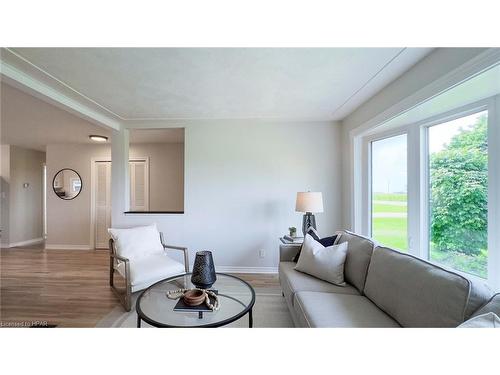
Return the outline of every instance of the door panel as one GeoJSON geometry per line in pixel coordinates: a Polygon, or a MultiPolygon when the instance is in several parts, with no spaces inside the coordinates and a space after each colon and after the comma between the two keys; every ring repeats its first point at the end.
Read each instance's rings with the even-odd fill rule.
{"type": "Polygon", "coordinates": [[[130,211],[149,211],[149,183],[148,164],[147,160],[135,160],[129,162],[130,182],[130,211]]]}
{"type": "Polygon", "coordinates": [[[107,230],[111,225],[111,162],[96,162],[96,172],[95,195],[95,248],[102,249],[108,248],[109,235],[107,230]]]}

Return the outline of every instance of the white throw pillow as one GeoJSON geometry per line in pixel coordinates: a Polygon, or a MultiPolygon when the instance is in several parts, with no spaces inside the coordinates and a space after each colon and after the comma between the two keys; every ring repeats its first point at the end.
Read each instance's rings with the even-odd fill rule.
{"type": "Polygon", "coordinates": [[[348,246],[347,242],[337,245],[325,247],[314,239],[311,235],[306,234],[300,256],[294,269],[311,275],[339,286],[345,286],[344,277],[344,265],[346,258],[348,246]]]}
{"type": "Polygon", "coordinates": [[[459,328],[500,328],[500,319],[494,312],[490,312],[485,314],[479,315],[466,321],[457,327],[459,328]]]}
{"type": "Polygon", "coordinates": [[[147,257],[151,255],[162,254],[165,252],[162,244],[161,245],[160,236],[155,223],[150,225],[123,229],[109,228],[108,231],[115,242],[115,246],[117,254],[131,260],[147,257]]]}

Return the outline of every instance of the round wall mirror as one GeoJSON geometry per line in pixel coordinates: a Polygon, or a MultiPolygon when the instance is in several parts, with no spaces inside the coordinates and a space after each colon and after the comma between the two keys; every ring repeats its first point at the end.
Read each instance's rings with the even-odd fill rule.
{"type": "Polygon", "coordinates": [[[80,194],[82,187],[82,181],[80,176],[75,170],[66,168],[61,170],[54,176],[53,183],[53,189],[56,195],[60,198],[64,200],[71,200],[75,198],[80,194]]]}

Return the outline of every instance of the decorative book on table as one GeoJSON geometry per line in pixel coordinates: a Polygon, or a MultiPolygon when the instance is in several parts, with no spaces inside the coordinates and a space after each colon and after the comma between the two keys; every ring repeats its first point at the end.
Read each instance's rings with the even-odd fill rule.
{"type": "MultiPolygon", "coordinates": [[[[212,310],[208,308],[205,302],[197,306],[190,306],[185,304],[183,298],[180,298],[174,307],[173,311],[182,312],[213,312],[212,310]]],[[[210,300],[210,302],[212,305],[215,303],[215,299],[213,296],[209,296],[210,300]]],[[[217,294],[218,294],[218,290],[209,290],[217,294]]]]}
{"type": "Polygon", "coordinates": [[[304,237],[292,237],[288,235],[286,235],[279,239],[285,244],[302,244],[304,240],[304,237]]]}

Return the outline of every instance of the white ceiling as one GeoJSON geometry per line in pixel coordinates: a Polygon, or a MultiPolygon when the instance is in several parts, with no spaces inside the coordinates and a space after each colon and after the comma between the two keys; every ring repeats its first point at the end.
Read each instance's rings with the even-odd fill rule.
{"type": "Polygon", "coordinates": [[[184,143],[184,128],[170,128],[168,129],[130,129],[129,142],[132,143],[184,143]]]}
{"type": "MultiPolygon", "coordinates": [[[[1,144],[8,144],[41,151],[45,151],[48,144],[97,144],[90,140],[88,136],[92,134],[103,135],[111,138],[111,131],[107,128],[96,125],[7,84],[2,82],[0,86],[1,129],[0,127],[1,144]]],[[[184,128],[172,128],[170,129],[143,129],[130,131],[130,143],[184,143],[184,128]]]]}
{"type": "Polygon", "coordinates": [[[92,134],[104,135],[110,137],[111,133],[108,129],[91,123],[57,107],[8,85],[2,82],[0,87],[1,107],[1,144],[9,144],[45,152],[47,144],[70,143],[94,143],[87,137],[92,134]]]}
{"type": "Polygon", "coordinates": [[[432,50],[428,48],[204,48],[18,48],[9,50],[23,59],[21,68],[27,73],[45,82],[49,82],[88,103],[93,103],[122,119],[215,119],[260,118],[338,120],[343,118],[420,60],[432,50]]]}

